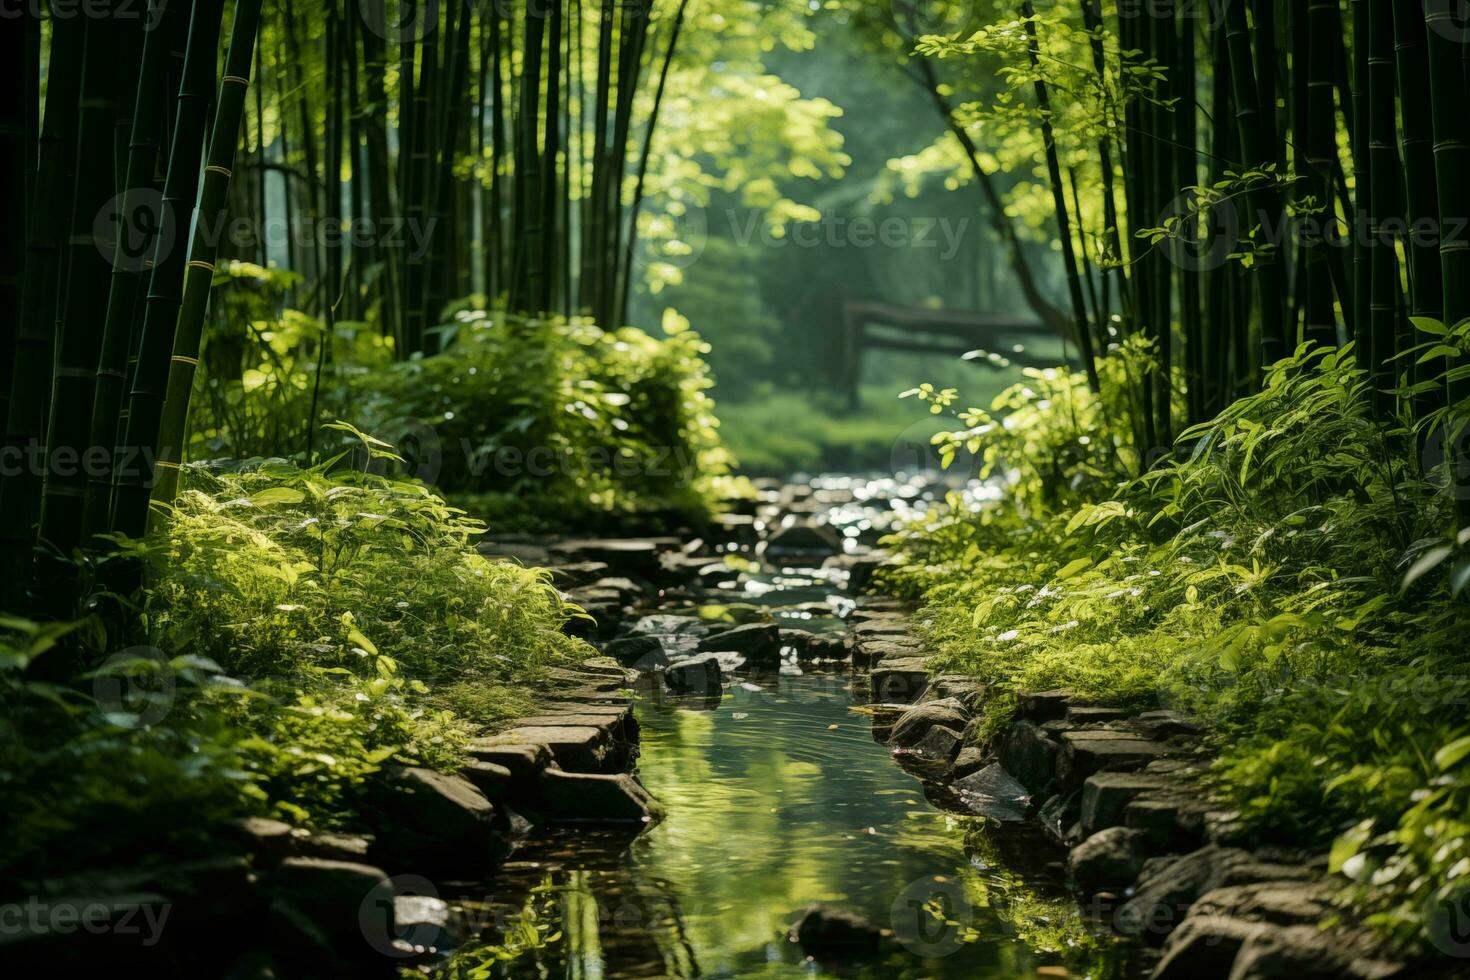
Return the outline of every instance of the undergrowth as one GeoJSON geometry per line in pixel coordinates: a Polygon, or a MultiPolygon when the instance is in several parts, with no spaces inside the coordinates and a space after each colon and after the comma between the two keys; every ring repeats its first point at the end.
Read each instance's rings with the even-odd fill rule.
{"type": "MultiPolygon", "coordinates": [[[[147,542],[121,542],[120,558],[142,562],[147,572],[140,614],[141,636],[102,636],[96,618],[62,626],[0,621],[0,786],[15,805],[0,854],[0,868],[17,877],[65,872],[75,861],[139,863],[140,855],[202,851],[227,819],[260,814],[316,828],[355,828],[357,801],[366,781],[387,764],[414,764],[449,772],[459,769],[466,740],[532,708],[532,692],[547,667],[584,658],[591,649],[561,629],[579,609],[563,602],[544,572],[485,559],[473,547],[482,527],[420,485],[363,472],[341,457],[307,470],[277,459],[242,463],[226,471],[191,468],[184,492],[147,542]],[[68,682],[38,680],[60,647],[104,651],[134,645],[104,658],[97,653],[89,670],[68,682]],[[88,840],[85,856],[66,842],[88,840]]],[[[392,455],[378,440],[343,426],[360,444],[359,460],[392,455]]]]}
{"type": "Polygon", "coordinates": [[[953,410],[959,393],[926,386],[911,392],[963,425],[935,439],[950,460],[974,454],[980,474],[1007,480],[1010,493],[995,506],[970,507],[958,496],[894,538],[904,563],[885,577],[889,589],[924,599],[924,617],[947,669],[975,673],[990,684],[984,736],[1000,730],[1019,691],[1068,688],[1082,699],[1134,707],[1174,707],[1203,718],[1220,755],[1210,782],[1221,802],[1237,810],[1257,839],[1333,847],[1333,871],[1343,871],[1371,919],[1407,942],[1425,938],[1430,909],[1458,892],[1470,862],[1470,727],[1463,708],[1470,697],[1470,611],[1456,596],[1470,578],[1466,533],[1456,531],[1454,502],[1417,458],[1435,459],[1433,429],[1457,431],[1465,406],[1444,409],[1420,432],[1379,418],[1369,384],[1346,351],[1304,348],[1271,368],[1261,392],[1238,400],[1215,419],[1182,433],[1173,457],[1144,471],[1130,438],[1109,420],[1122,416],[1110,402],[1136,349],[1103,360],[1105,398],[1095,397],[1082,377],[1062,371],[1037,371],[986,409],[953,410]]]}

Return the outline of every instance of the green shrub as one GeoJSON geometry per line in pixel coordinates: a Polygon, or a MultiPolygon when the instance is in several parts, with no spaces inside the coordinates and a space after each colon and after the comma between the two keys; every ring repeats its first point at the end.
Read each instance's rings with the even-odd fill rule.
{"type": "MultiPolygon", "coordinates": [[[[1178,456],[1130,480],[1129,439],[1110,434],[1113,415],[1074,375],[1048,374],[998,400],[991,410],[958,412],[967,428],[936,439],[941,448],[976,454],[984,467],[1010,476],[1011,494],[997,506],[973,508],[957,498],[894,538],[905,563],[886,577],[890,588],[925,599],[924,618],[947,668],[971,671],[991,685],[984,733],[1002,726],[1019,691],[1066,687],[1082,697],[1134,707],[1178,706],[1204,719],[1221,756],[1210,783],[1223,804],[1236,808],[1257,836],[1322,847],[1350,826],[1356,836],[1338,837],[1337,864],[1364,888],[1357,895],[1405,938],[1422,929],[1425,903],[1465,869],[1470,743],[1462,706],[1470,699],[1470,656],[1464,644],[1470,609],[1453,599],[1448,581],[1428,573],[1461,553],[1443,532],[1455,522],[1452,505],[1413,464],[1413,432],[1375,419],[1368,384],[1348,351],[1303,349],[1270,369],[1263,389],[1180,437],[1178,456]]],[[[929,387],[914,392],[944,412],[958,394],[929,387]]]]}
{"type": "Polygon", "coordinates": [[[678,316],[666,316],[662,340],[632,327],[608,332],[581,318],[532,318],[462,309],[444,332],[445,353],[351,376],[347,384],[365,427],[411,445],[411,471],[497,524],[594,524],[614,518],[669,513],[698,517],[706,514],[718,496],[730,489],[728,453],[720,446],[701,341],[678,316]]]}

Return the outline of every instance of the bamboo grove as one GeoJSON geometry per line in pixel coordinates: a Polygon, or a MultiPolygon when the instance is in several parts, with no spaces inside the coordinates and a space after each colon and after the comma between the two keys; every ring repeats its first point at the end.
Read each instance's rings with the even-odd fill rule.
{"type": "MultiPolygon", "coordinates": [[[[0,405],[8,464],[0,484],[3,608],[20,611],[36,596],[73,594],[71,557],[98,548],[106,534],[143,534],[153,499],[171,500],[183,454],[205,320],[221,263],[236,259],[293,270],[290,305],[327,320],[371,321],[402,359],[433,349],[440,312],[450,299],[477,292],[510,312],[588,314],[607,324],[623,319],[652,136],[688,0],[423,3],[157,0],[149,3],[39,4],[38,15],[5,19],[6,68],[13,86],[2,134],[11,220],[6,226],[0,369],[6,399],[0,405]]],[[[46,611],[65,614],[65,597],[46,611]]]]}
{"type": "Polygon", "coordinates": [[[1031,302],[1041,316],[1065,323],[1095,387],[1096,359],[1127,336],[1145,341],[1155,365],[1131,386],[1134,444],[1165,452],[1182,426],[1211,418],[1237,397],[1258,388],[1265,368],[1304,343],[1354,344],[1360,366],[1373,375],[1381,416],[1443,422],[1434,412],[1465,399],[1463,384],[1430,349],[1415,322],[1453,326],[1470,317],[1467,159],[1470,119],[1465,113],[1470,30],[1450,0],[1244,0],[1037,4],[1028,1],[996,8],[997,22],[977,32],[961,6],[931,19],[951,33],[919,37],[916,80],[930,88],[982,179],[975,133],[1022,118],[1038,139],[1067,288],[1058,301],[1031,302]],[[974,66],[998,64],[1003,83],[999,97],[974,66]],[[952,92],[989,91],[993,94],[964,105],[952,92]],[[1052,90],[1063,91],[1071,116],[1053,108],[1052,90]]]}

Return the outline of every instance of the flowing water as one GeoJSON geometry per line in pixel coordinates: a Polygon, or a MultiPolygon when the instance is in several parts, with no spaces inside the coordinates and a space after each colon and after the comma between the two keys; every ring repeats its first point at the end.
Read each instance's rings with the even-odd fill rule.
{"type": "MultiPolygon", "coordinates": [[[[928,978],[1117,977],[1125,973],[1122,953],[1095,938],[1057,883],[1059,853],[1031,830],[988,826],[983,819],[947,813],[927,801],[923,785],[896,765],[885,746],[874,740],[861,686],[845,673],[810,673],[789,662],[778,677],[728,677],[723,693],[698,702],[676,701],[645,685],[637,707],[643,734],[637,775],[667,809],[666,819],[638,836],[561,832],[535,838],[517,854],[498,886],[502,908],[521,909],[484,937],[534,947],[498,967],[508,975],[548,977],[787,977],[928,978]],[[800,911],[815,901],[841,907],[893,933],[875,958],[819,963],[807,959],[785,932],[800,911]]],[[[697,596],[694,605],[660,608],[659,613],[743,618],[755,611],[772,615],[782,626],[821,631],[843,628],[838,617],[852,602],[835,588],[831,570],[767,565],[749,568],[697,596]]]]}

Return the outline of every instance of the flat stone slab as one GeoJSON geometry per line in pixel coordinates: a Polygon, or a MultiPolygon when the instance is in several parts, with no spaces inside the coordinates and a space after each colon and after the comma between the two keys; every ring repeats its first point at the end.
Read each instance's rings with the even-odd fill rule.
{"type": "Polygon", "coordinates": [[[885,661],[872,669],[870,675],[873,693],[876,700],[894,703],[914,702],[924,693],[928,682],[927,660],[921,656],[908,659],[885,661]]]}
{"type": "Polygon", "coordinates": [[[1058,783],[1065,791],[1080,787],[1090,775],[1102,771],[1135,771],[1168,752],[1166,747],[1134,733],[1120,730],[1102,729],[1064,732],[1059,739],[1061,749],[1057,765],[1058,783]]]}
{"type": "Polygon", "coordinates": [[[1129,803],[1144,793],[1163,789],[1173,784],[1167,776],[1156,774],[1120,772],[1100,772],[1089,777],[1083,784],[1080,820],[1084,836],[1124,823],[1124,812],[1129,803]]]}
{"type": "Polygon", "coordinates": [[[486,741],[491,745],[537,744],[546,746],[555,762],[564,770],[574,772],[602,772],[607,764],[609,753],[607,729],[596,726],[559,726],[531,726],[514,728],[490,738],[486,741]]]}
{"type": "Polygon", "coordinates": [[[961,801],[971,812],[1002,822],[1023,822],[1032,809],[1032,800],[1027,790],[999,765],[994,763],[954,782],[951,787],[961,801]]]}
{"type": "Polygon", "coordinates": [[[627,773],[609,774],[571,773],[549,768],[542,774],[538,786],[540,812],[549,822],[557,824],[650,824],[661,815],[661,808],[643,786],[627,773]]]}

